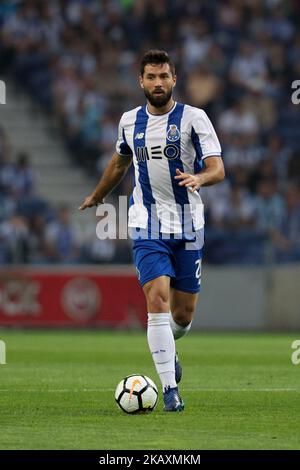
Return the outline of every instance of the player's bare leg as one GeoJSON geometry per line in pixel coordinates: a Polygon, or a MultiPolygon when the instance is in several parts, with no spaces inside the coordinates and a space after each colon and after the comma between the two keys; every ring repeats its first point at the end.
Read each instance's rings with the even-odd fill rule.
{"type": "Polygon", "coordinates": [[[147,311],[153,313],[170,312],[170,278],[167,276],[160,276],[144,284],[143,289],[146,298],[147,304],[147,311]]]}
{"type": "Polygon", "coordinates": [[[148,310],[148,318],[147,337],[150,350],[156,369],[161,381],[164,395],[165,411],[183,411],[184,405],[179,396],[175,376],[175,342],[170,323],[170,278],[167,276],[160,276],[146,283],[143,288],[146,298],[148,310]]]}
{"type": "Polygon", "coordinates": [[[185,335],[189,331],[192,322],[196,307],[197,302],[199,295],[198,293],[189,293],[177,290],[178,289],[171,289],[170,296],[170,304],[172,316],[171,319],[171,325],[175,340],[185,335]]]}

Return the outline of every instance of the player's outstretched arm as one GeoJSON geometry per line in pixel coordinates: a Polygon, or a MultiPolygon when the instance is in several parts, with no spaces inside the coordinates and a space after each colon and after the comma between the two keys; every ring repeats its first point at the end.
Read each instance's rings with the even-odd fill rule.
{"type": "Polygon", "coordinates": [[[222,159],[218,156],[212,156],[205,159],[205,168],[199,173],[194,175],[182,172],[178,169],[176,171],[176,176],[174,177],[178,182],[179,186],[184,186],[189,188],[193,192],[197,190],[202,186],[208,186],[216,184],[222,181],[225,177],[225,171],[222,159]]]}
{"type": "Polygon", "coordinates": [[[79,206],[78,210],[83,210],[90,207],[96,206],[99,204],[103,203],[104,198],[111,193],[114,188],[118,185],[125,175],[130,165],[132,160],[132,156],[121,156],[115,152],[108,164],[100,180],[95,189],[91,195],[85,198],[84,202],[79,206]]]}

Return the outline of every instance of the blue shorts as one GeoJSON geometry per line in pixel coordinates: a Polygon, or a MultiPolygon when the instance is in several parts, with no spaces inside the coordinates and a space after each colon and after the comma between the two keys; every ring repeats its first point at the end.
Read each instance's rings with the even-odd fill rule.
{"type": "Polygon", "coordinates": [[[172,238],[167,240],[159,239],[154,240],[150,239],[138,239],[133,242],[133,247],[134,261],[139,281],[142,286],[149,281],[163,275],[169,276],[171,279],[170,286],[178,290],[191,293],[195,293],[199,292],[201,283],[201,274],[202,248],[191,249],[187,249],[187,242],[184,240],[177,240],[172,238]]]}

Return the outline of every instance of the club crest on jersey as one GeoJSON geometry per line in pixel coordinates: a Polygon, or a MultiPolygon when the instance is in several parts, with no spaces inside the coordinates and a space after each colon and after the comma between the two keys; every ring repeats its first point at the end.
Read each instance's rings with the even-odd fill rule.
{"type": "Polygon", "coordinates": [[[167,132],[167,139],[172,142],[178,141],[180,137],[180,133],[177,127],[177,125],[173,124],[172,123],[169,127],[169,129],[167,132]]]}

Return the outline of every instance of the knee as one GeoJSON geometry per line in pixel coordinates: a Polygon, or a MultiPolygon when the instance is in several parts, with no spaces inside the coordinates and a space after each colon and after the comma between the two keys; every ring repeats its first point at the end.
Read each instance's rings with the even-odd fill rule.
{"type": "Polygon", "coordinates": [[[175,322],[179,325],[183,327],[184,327],[188,326],[191,322],[193,318],[195,309],[195,306],[191,304],[185,304],[187,305],[177,307],[172,310],[172,315],[175,322]]]}
{"type": "Polygon", "coordinates": [[[155,313],[168,312],[169,310],[169,301],[167,293],[166,293],[162,290],[154,288],[153,288],[151,289],[150,289],[147,295],[147,300],[148,312],[155,313]]]}

